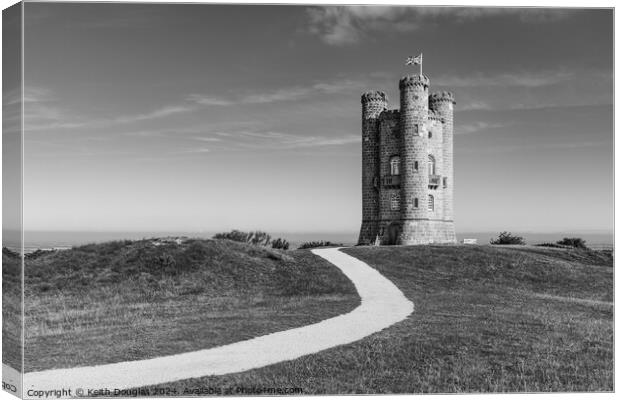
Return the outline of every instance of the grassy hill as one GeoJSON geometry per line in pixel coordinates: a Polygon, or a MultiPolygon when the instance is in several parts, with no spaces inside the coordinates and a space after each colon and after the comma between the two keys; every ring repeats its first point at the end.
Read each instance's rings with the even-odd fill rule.
{"type": "MultiPolygon", "coordinates": [[[[183,241],[163,240],[123,241],[88,245],[61,251],[36,253],[26,259],[25,280],[26,312],[25,371],[100,364],[142,359],[213,347],[316,322],[351,310],[359,304],[359,299],[351,282],[332,265],[307,251],[286,252],[224,240],[190,240],[183,241]]],[[[7,264],[15,261],[5,255],[7,264]]]]}
{"type": "Polygon", "coordinates": [[[22,334],[21,330],[22,322],[20,316],[22,311],[21,307],[22,287],[20,257],[17,253],[3,247],[2,262],[2,356],[3,363],[11,366],[19,370],[22,357],[22,344],[21,346],[22,334]]]}
{"type": "Polygon", "coordinates": [[[408,319],[358,342],[287,362],[243,373],[186,380],[161,386],[173,387],[181,394],[187,389],[205,387],[224,388],[301,388],[304,393],[363,393],[482,392],[613,391],[613,262],[611,253],[518,246],[412,246],[408,247],[365,247],[345,249],[346,253],[364,260],[397,285],[416,306],[416,310],[408,319]]]}

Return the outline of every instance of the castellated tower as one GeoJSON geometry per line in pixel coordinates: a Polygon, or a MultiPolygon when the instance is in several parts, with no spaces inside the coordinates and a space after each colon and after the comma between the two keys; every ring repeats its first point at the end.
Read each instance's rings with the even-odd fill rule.
{"type": "Polygon", "coordinates": [[[386,245],[403,244],[456,243],[453,216],[453,117],[454,96],[448,92],[429,94],[429,78],[422,75],[404,76],[399,82],[400,96],[400,110],[387,110],[387,96],[381,91],[369,92],[362,95],[362,224],[358,244],[371,244],[378,243],[386,245]]]}
{"type": "Polygon", "coordinates": [[[387,110],[387,104],[388,100],[385,93],[378,91],[365,92],[362,96],[362,202],[362,225],[360,233],[360,242],[369,243],[374,242],[375,238],[378,233],[379,215],[379,156],[378,152],[379,144],[379,118],[382,113],[387,110]]]}

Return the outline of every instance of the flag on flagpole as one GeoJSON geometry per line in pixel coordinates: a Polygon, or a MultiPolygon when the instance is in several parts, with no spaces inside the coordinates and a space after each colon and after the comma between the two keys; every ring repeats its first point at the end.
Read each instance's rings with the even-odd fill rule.
{"type": "Polygon", "coordinates": [[[421,54],[415,57],[411,57],[411,56],[407,58],[406,65],[421,65],[423,60],[423,57],[422,52],[421,54]]]}

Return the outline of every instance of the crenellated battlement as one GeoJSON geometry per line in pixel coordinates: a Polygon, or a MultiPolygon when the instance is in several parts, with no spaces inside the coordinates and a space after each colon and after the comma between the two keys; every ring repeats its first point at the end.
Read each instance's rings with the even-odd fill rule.
{"type": "Polygon", "coordinates": [[[362,94],[361,99],[362,104],[372,102],[383,102],[387,103],[388,102],[388,98],[385,92],[379,91],[369,91],[362,94]]]}
{"type": "Polygon", "coordinates": [[[428,115],[428,119],[438,121],[443,123],[445,120],[438,112],[432,109],[429,109],[428,115]]]}
{"type": "Polygon", "coordinates": [[[429,105],[434,104],[432,103],[447,102],[451,102],[455,104],[454,96],[452,92],[446,91],[442,91],[440,92],[436,92],[429,95],[429,105]]]}
{"type": "Polygon", "coordinates": [[[399,87],[401,90],[408,87],[421,86],[425,88],[429,88],[430,81],[428,77],[423,75],[408,75],[410,76],[405,76],[400,79],[399,83],[399,87]]]}

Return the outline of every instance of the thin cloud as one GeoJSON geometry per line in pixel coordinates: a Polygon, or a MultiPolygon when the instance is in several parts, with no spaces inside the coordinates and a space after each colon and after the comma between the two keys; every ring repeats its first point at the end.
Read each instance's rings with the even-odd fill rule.
{"type": "Polygon", "coordinates": [[[245,131],[227,132],[217,132],[217,134],[227,138],[227,143],[238,148],[251,149],[289,149],[315,147],[330,146],[337,146],[361,142],[360,135],[347,135],[331,137],[323,136],[301,136],[275,131],[245,131]]]}
{"type": "Polygon", "coordinates": [[[208,148],[191,148],[193,149],[182,150],[182,151],[174,152],[171,154],[200,154],[209,153],[211,150],[208,148]]]}
{"type": "Polygon", "coordinates": [[[209,137],[192,137],[191,139],[204,142],[219,142],[223,140],[221,138],[209,137]]]}
{"type": "Polygon", "coordinates": [[[576,77],[576,73],[571,71],[560,70],[556,71],[527,72],[517,73],[509,73],[490,75],[476,74],[478,75],[464,77],[458,76],[441,76],[433,79],[433,84],[443,86],[456,88],[477,87],[491,86],[504,87],[522,87],[531,88],[547,86],[574,80],[576,77]]]}
{"type": "Polygon", "coordinates": [[[57,100],[53,93],[48,89],[40,87],[29,86],[24,88],[23,97],[20,90],[12,90],[5,99],[9,104],[16,105],[23,101],[24,121],[24,130],[29,131],[45,131],[43,130],[83,127],[90,124],[91,121],[84,118],[76,117],[75,114],[57,105],[57,100]]]}
{"type": "Polygon", "coordinates": [[[476,101],[471,101],[463,104],[459,104],[458,109],[458,111],[464,111],[485,110],[490,110],[494,108],[486,102],[476,101]]]}
{"type": "Polygon", "coordinates": [[[234,104],[234,102],[220,98],[212,96],[203,95],[199,94],[190,94],[187,98],[188,102],[193,102],[201,105],[212,106],[226,106],[234,104]]]}
{"type": "Polygon", "coordinates": [[[524,23],[548,23],[564,19],[570,16],[570,11],[565,9],[545,8],[511,8],[437,7],[363,6],[326,6],[307,8],[308,25],[307,29],[309,33],[319,36],[327,45],[340,46],[355,44],[375,33],[381,32],[394,33],[412,32],[427,24],[436,24],[442,20],[450,19],[458,23],[464,23],[490,17],[514,17],[524,23]]]}
{"type": "Polygon", "coordinates": [[[552,150],[573,149],[577,149],[599,147],[609,146],[609,142],[586,142],[564,143],[559,142],[557,143],[536,144],[528,145],[515,145],[495,146],[472,148],[459,149],[458,152],[471,154],[478,153],[489,153],[510,152],[524,150],[552,150]]]}
{"type": "Polygon", "coordinates": [[[469,134],[476,133],[487,130],[502,128],[507,126],[506,124],[498,123],[491,123],[480,121],[472,124],[466,124],[457,126],[453,129],[455,134],[469,134]]]}
{"type": "Polygon", "coordinates": [[[195,110],[196,108],[192,106],[182,105],[174,105],[170,106],[166,106],[148,113],[127,116],[116,118],[115,122],[125,123],[132,122],[141,121],[165,117],[170,116],[175,114],[184,113],[190,112],[195,110]]]}
{"type": "Polygon", "coordinates": [[[356,80],[346,79],[342,80],[329,82],[320,82],[305,86],[297,86],[278,89],[270,92],[245,94],[234,98],[226,98],[209,95],[199,94],[192,94],[187,96],[187,100],[194,103],[206,106],[225,106],[251,104],[265,104],[277,102],[295,101],[317,95],[332,94],[343,94],[363,90],[365,86],[364,82],[356,80]]]}

